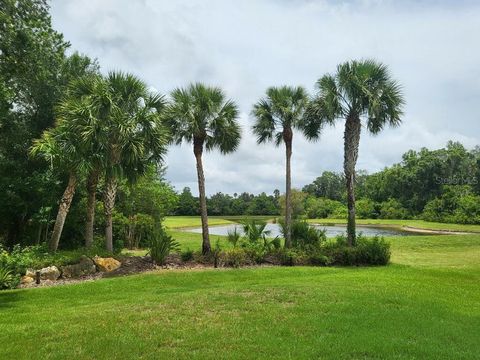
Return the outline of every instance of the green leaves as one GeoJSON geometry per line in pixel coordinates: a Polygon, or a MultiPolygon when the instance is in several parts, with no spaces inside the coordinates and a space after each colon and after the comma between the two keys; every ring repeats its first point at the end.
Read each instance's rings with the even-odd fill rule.
{"type": "Polygon", "coordinates": [[[219,149],[224,154],[235,151],[238,147],[241,137],[241,128],[237,121],[238,117],[238,106],[231,100],[227,100],[222,90],[216,87],[209,87],[200,83],[195,83],[186,88],[178,88],[171,92],[172,103],[167,106],[165,120],[172,134],[171,142],[178,144],[182,143],[183,141],[192,143],[195,138],[209,150],[219,149]]]}
{"type": "Polygon", "coordinates": [[[283,133],[285,129],[295,128],[299,129],[303,128],[302,118],[308,102],[308,96],[304,88],[300,87],[295,87],[284,86],[280,87],[272,87],[267,89],[265,98],[260,99],[253,107],[252,114],[255,118],[255,123],[252,128],[254,133],[257,137],[257,142],[262,143],[273,140],[278,147],[283,140],[283,133]]]}
{"type": "Polygon", "coordinates": [[[386,124],[393,126],[397,126],[401,123],[402,109],[404,101],[400,85],[392,79],[387,66],[372,60],[355,61],[355,60],[338,65],[336,75],[328,74],[319,79],[316,84],[318,91],[317,95],[311,101],[305,113],[303,130],[307,138],[317,139],[324,125],[331,124],[337,119],[352,116],[366,119],[367,129],[374,134],[380,132],[386,124]]]}

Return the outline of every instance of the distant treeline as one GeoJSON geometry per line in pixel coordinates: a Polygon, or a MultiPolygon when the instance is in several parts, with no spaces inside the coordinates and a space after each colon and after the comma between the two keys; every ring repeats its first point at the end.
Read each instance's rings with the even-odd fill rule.
{"type": "MultiPolygon", "coordinates": [[[[480,223],[480,147],[468,150],[459,142],[449,142],[445,148],[434,150],[424,148],[419,151],[410,150],[403,155],[401,162],[374,174],[368,174],[364,171],[358,171],[356,178],[357,217],[363,218],[407,219],[419,218],[431,221],[466,223],[480,223]]],[[[313,218],[344,218],[346,214],[346,193],[343,173],[325,171],[310,184],[304,186],[301,191],[294,191],[294,216],[313,218]]],[[[229,195],[218,192],[207,199],[209,215],[276,215],[281,213],[280,191],[276,190],[271,196],[264,193],[257,195],[246,193],[229,195]]],[[[181,215],[198,215],[198,199],[192,195],[189,188],[185,188],[178,196],[177,208],[170,214],[181,215]]]]}

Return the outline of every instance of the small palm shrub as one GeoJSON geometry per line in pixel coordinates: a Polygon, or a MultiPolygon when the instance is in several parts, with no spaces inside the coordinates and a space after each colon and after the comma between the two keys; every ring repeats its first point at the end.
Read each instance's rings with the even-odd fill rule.
{"type": "Polygon", "coordinates": [[[235,227],[233,231],[228,231],[227,236],[227,241],[235,248],[236,248],[241,238],[241,234],[238,231],[237,227],[235,227]]]}
{"type": "Polygon", "coordinates": [[[271,233],[269,230],[265,230],[268,222],[251,219],[242,221],[243,229],[245,236],[247,241],[253,244],[259,243],[264,237],[268,237],[271,233]]]}
{"type": "Polygon", "coordinates": [[[155,232],[150,241],[150,246],[149,253],[154,262],[159,265],[164,265],[166,258],[171,252],[179,249],[179,243],[174,240],[171,236],[167,235],[165,231],[161,228],[155,232]]]}
{"type": "MultiPolygon", "coordinates": [[[[326,236],[325,231],[312,226],[307,222],[303,220],[296,220],[292,222],[291,231],[292,247],[305,250],[314,251],[320,247],[322,243],[326,241],[326,236]]],[[[284,237],[285,237],[286,230],[284,222],[280,222],[281,231],[284,237]]]]}

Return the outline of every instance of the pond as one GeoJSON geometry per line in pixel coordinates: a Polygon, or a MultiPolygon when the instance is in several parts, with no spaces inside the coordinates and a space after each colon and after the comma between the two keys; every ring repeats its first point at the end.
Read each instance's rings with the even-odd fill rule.
{"type": "MultiPolygon", "coordinates": [[[[361,233],[366,236],[371,237],[376,235],[388,237],[389,236],[396,236],[415,235],[415,233],[388,228],[365,226],[357,226],[357,233],[361,233]]],[[[243,234],[242,227],[240,224],[228,224],[230,225],[212,226],[209,227],[209,233],[213,235],[227,235],[229,231],[233,231],[237,226],[237,231],[243,234]]],[[[346,225],[317,225],[313,224],[311,225],[326,231],[326,237],[335,237],[342,234],[346,234],[346,225]]],[[[278,224],[268,223],[265,230],[271,231],[269,237],[281,236],[280,226],[278,224]]],[[[197,228],[184,229],[184,231],[196,233],[201,233],[202,231],[201,227],[197,228]]]]}

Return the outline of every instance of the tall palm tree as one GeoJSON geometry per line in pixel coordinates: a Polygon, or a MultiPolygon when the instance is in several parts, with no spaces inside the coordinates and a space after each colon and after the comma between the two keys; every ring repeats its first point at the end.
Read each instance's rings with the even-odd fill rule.
{"type": "Polygon", "coordinates": [[[56,219],[51,237],[48,243],[49,250],[53,252],[57,250],[65,221],[71,205],[77,186],[80,175],[85,169],[86,164],[83,159],[79,144],[76,137],[76,134],[68,133],[63,125],[63,120],[60,120],[56,127],[46,131],[42,135],[40,139],[35,140],[31,148],[31,154],[35,156],[42,156],[53,165],[68,173],[68,181],[60,201],[56,219]]]}
{"type": "Polygon", "coordinates": [[[83,154],[89,165],[86,182],[87,198],[85,231],[84,235],[85,241],[85,247],[90,248],[93,244],[96,197],[97,188],[101,172],[104,166],[103,147],[103,143],[96,137],[99,133],[99,129],[102,124],[101,118],[107,114],[111,105],[110,98],[105,96],[107,92],[107,88],[103,78],[99,75],[95,74],[81,77],[73,81],[69,84],[67,93],[68,95],[60,107],[64,112],[76,101],[83,100],[84,111],[83,112],[84,116],[77,117],[72,121],[67,122],[68,132],[76,134],[82,142],[83,154]]]}
{"type": "Polygon", "coordinates": [[[110,72],[105,79],[106,91],[99,99],[99,103],[109,105],[103,107],[103,113],[98,120],[99,126],[92,126],[92,130],[99,129],[96,138],[104,152],[105,187],[103,199],[106,222],[105,235],[105,246],[108,251],[113,251],[112,216],[119,177],[125,177],[130,181],[134,181],[146,172],[150,164],[160,162],[166,153],[169,140],[169,134],[162,122],[161,116],[166,104],[164,97],[149,91],[145,83],[133,75],[120,72],[110,72]]]}
{"type": "Polygon", "coordinates": [[[308,138],[314,139],[318,137],[320,129],[326,124],[332,124],[338,119],[345,120],[344,141],[344,171],[346,179],[347,192],[348,214],[347,236],[349,245],[353,246],[356,242],[355,221],[355,168],[358,156],[359,144],[363,118],[368,131],[373,134],[379,133],[386,125],[397,126],[401,123],[402,108],[404,104],[403,96],[399,84],[391,78],[387,66],[372,60],[364,60],[360,61],[351,61],[338,65],[336,75],[328,74],[320,78],[317,82],[318,93],[311,102],[305,114],[305,132],[308,138]]]}
{"type": "Polygon", "coordinates": [[[205,255],[211,251],[208,228],[208,220],[205,190],[205,180],[202,159],[204,148],[208,150],[219,149],[222,154],[226,154],[235,151],[240,143],[241,129],[237,121],[238,113],[237,106],[233,101],[225,99],[225,95],[221,89],[216,87],[210,87],[200,83],[191,84],[188,88],[177,88],[171,94],[172,102],[167,111],[166,120],[173,136],[172,141],[178,144],[185,142],[193,144],[193,150],[196,161],[202,228],[202,251],[205,255]]]}
{"type": "Polygon", "coordinates": [[[308,96],[304,88],[300,87],[295,87],[284,86],[280,87],[269,87],[266,92],[266,97],[261,99],[254,105],[252,113],[256,120],[253,126],[253,131],[257,138],[258,143],[274,140],[277,147],[283,142],[286,150],[286,188],[285,225],[286,229],[285,240],[285,247],[291,247],[291,226],[292,216],[291,193],[291,162],[293,133],[293,129],[302,129],[302,119],[308,100],[308,96]]]}

